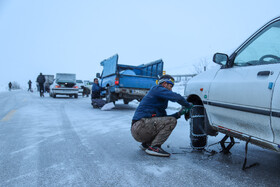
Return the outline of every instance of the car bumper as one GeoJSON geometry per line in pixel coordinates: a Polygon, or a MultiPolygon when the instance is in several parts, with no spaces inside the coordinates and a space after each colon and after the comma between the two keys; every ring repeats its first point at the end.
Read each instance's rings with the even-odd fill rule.
{"type": "Polygon", "coordinates": [[[115,92],[118,93],[131,95],[144,96],[148,93],[149,90],[147,89],[142,89],[126,88],[115,88],[115,92]]]}
{"type": "Polygon", "coordinates": [[[70,89],[65,88],[59,89],[61,88],[54,88],[56,89],[52,89],[53,94],[60,95],[73,95],[71,94],[75,95],[73,94],[78,94],[79,89],[68,88],[70,89]]]}

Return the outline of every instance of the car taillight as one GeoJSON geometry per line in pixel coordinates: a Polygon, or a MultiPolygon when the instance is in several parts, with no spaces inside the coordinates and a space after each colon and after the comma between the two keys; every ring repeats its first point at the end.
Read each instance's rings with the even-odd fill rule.
{"type": "Polygon", "coordinates": [[[115,78],[115,85],[119,85],[119,78],[115,78]]]}
{"type": "Polygon", "coordinates": [[[61,86],[60,85],[56,85],[55,88],[61,88],[61,86]]]}
{"type": "Polygon", "coordinates": [[[78,88],[78,86],[74,86],[73,88],[78,88]]]}

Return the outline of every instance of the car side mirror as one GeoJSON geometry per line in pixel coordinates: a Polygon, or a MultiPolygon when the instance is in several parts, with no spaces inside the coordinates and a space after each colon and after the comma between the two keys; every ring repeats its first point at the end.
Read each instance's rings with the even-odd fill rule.
{"type": "Polygon", "coordinates": [[[99,78],[101,78],[100,73],[96,73],[96,77],[99,78]]]}
{"type": "Polygon", "coordinates": [[[213,57],[213,62],[214,62],[221,65],[226,65],[229,60],[229,58],[227,54],[219,53],[215,53],[213,57]]]}

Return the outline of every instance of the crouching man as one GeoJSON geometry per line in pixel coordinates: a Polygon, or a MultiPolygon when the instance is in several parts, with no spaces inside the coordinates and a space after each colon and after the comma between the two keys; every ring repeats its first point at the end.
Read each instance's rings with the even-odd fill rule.
{"type": "Polygon", "coordinates": [[[167,157],[171,155],[160,147],[168,138],[171,133],[175,127],[177,123],[177,119],[182,115],[186,113],[193,105],[189,103],[179,94],[172,92],[172,88],[174,85],[174,78],[169,75],[163,75],[159,80],[157,85],[151,88],[147,94],[142,100],[136,110],[132,120],[131,133],[135,140],[142,143],[140,146],[148,154],[158,156],[165,156],[167,157]],[[171,115],[167,115],[165,109],[167,108],[169,100],[173,102],[176,102],[183,106],[181,110],[171,115]]]}
{"type": "Polygon", "coordinates": [[[106,101],[102,100],[100,95],[101,91],[106,90],[106,89],[101,87],[99,84],[98,78],[94,78],[94,82],[92,86],[92,96],[91,94],[92,103],[91,103],[94,109],[95,108],[102,108],[106,103],[106,101]]]}

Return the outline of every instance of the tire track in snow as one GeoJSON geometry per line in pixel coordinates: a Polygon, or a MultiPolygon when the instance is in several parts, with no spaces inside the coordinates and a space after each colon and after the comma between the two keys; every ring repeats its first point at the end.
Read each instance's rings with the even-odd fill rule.
{"type": "Polygon", "coordinates": [[[65,138],[65,154],[68,155],[68,159],[72,162],[73,162],[76,168],[82,176],[86,184],[90,184],[91,185],[96,184],[100,185],[102,183],[101,178],[101,173],[99,172],[97,164],[93,161],[95,161],[95,157],[91,154],[91,150],[87,150],[89,149],[87,147],[83,145],[81,140],[73,128],[64,108],[65,104],[61,104],[61,112],[62,124],[61,129],[62,127],[62,133],[65,138]]]}

